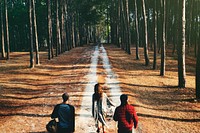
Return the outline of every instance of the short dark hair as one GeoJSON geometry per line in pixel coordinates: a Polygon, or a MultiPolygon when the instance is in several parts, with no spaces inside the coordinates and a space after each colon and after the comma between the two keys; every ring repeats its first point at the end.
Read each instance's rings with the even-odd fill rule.
{"type": "Polygon", "coordinates": [[[68,93],[64,93],[62,96],[64,102],[66,102],[69,98],[69,97],[68,93]]]}
{"type": "Polygon", "coordinates": [[[123,104],[127,103],[128,97],[128,95],[124,94],[123,93],[120,97],[121,103],[123,104]]]}

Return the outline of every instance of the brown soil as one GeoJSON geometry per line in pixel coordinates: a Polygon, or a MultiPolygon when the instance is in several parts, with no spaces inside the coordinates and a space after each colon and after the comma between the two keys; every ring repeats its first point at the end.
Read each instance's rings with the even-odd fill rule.
{"type": "MultiPolygon", "coordinates": [[[[74,105],[76,109],[76,117],[79,117],[78,113],[80,109],[83,91],[88,81],[84,77],[88,73],[90,65],[90,57],[92,53],[93,47],[92,45],[73,49],[49,61],[47,59],[47,52],[41,52],[40,54],[41,64],[32,69],[28,68],[29,64],[29,57],[28,53],[22,52],[11,53],[11,57],[10,61],[0,60],[0,133],[39,133],[46,132],[45,126],[50,119],[50,115],[55,104],[60,103],[61,101],[61,94],[66,91],[70,93],[70,103],[74,105]]],[[[186,59],[187,66],[186,87],[185,89],[179,89],[177,86],[178,83],[177,62],[173,57],[168,56],[166,60],[166,75],[163,77],[159,76],[159,70],[152,70],[152,64],[148,67],[144,65],[143,54],[140,60],[135,60],[135,51],[132,47],[132,55],[128,55],[122,50],[112,45],[103,45],[106,49],[113,71],[118,75],[118,79],[122,92],[129,94],[130,101],[136,108],[139,118],[139,128],[136,130],[143,133],[198,133],[200,126],[200,103],[194,100],[195,96],[195,78],[194,73],[195,67],[195,62],[192,57],[186,59]]],[[[99,76],[102,73],[103,69],[99,64],[98,71],[99,76]]],[[[77,133],[82,133],[82,130],[76,130],[77,133]]],[[[152,54],[150,51],[150,58],[152,63],[152,54]]],[[[113,133],[115,130],[108,130],[108,132],[113,133]]],[[[140,49],[140,53],[142,53],[143,49],[140,49]]],[[[158,58],[158,67],[160,61],[158,58]]]]}

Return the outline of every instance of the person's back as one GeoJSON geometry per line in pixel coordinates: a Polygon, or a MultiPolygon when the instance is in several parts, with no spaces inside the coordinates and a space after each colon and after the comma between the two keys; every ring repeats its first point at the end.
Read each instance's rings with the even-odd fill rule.
{"type": "Polygon", "coordinates": [[[59,104],[56,105],[52,113],[51,118],[58,118],[59,122],[58,123],[58,133],[69,133],[74,132],[75,124],[75,110],[73,106],[69,104],[66,103],[68,99],[69,96],[65,93],[63,95],[63,103],[59,104]]]}
{"type": "Polygon", "coordinates": [[[73,110],[73,107],[71,105],[67,104],[60,104],[59,107],[58,112],[59,126],[62,128],[70,128],[72,127],[72,123],[73,117],[72,119],[73,113],[72,114],[73,110]]]}
{"type": "Polygon", "coordinates": [[[99,122],[103,125],[101,126],[103,131],[103,133],[105,133],[105,128],[103,127],[107,126],[106,122],[106,118],[105,118],[107,114],[108,104],[109,106],[113,106],[115,105],[111,102],[106,94],[107,93],[104,93],[100,85],[99,84],[95,84],[94,90],[94,94],[92,96],[92,114],[95,120],[95,125],[97,128],[97,132],[100,132],[100,126],[99,122]]]}
{"type": "Polygon", "coordinates": [[[138,118],[135,110],[133,106],[128,104],[127,99],[128,101],[128,96],[123,94],[120,98],[121,102],[121,105],[116,108],[115,111],[113,118],[116,121],[118,121],[118,133],[132,133],[132,129],[134,125],[134,128],[136,128],[138,123],[138,118]]]}
{"type": "Polygon", "coordinates": [[[134,107],[128,104],[125,105],[117,107],[115,112],[116,112],[114,116],[114,120],[118,121],[118,127],[119,129],[124,131],[124,130],[128,129],[126,130],[128,131],[132,130],[132,127],[135,126],[135,129],[137,125],[136,123],[134,124],[134,121],[136,121],[134,116],[135,116],[134,113],[135,115],[135,111],[134,107]],[[116,115],[117,114],[119,115],[116,115]]]}

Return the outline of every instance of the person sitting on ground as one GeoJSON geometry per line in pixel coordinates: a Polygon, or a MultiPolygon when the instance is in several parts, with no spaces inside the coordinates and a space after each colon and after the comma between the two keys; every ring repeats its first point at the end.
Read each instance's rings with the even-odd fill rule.
{"type": "Polygon", "coordinates": [[[74,106],[73,106],[69,104],[68,103],[69,96],[68,93],[64,93],[62,96],[63,102],[61,104],[57,104],[54,108],[53,113],[52,111],[51,118],[53,119],[58,118],[59,122],[58,123],[58,132],[56,133],[73,133],[75,130],[75,110],[74,106]]]}
{"type": "Polygon", "coordinates": [[[103,92],[102,88],[99,83],[97,83],[94,88],[94,93],[92,97],[92,114],[95,120],[95,125],[97,128],[97,132],[100,132],[100,128],[99,121],[102,125],[102,127],[103,133],[105,133],[105,131],[104,126],[108,126],[106,124],[106,120],[105,118],[107,113],[107,109],[111,106],[115,106],[114,105],[111,100],[110,101],[106,94],[106,93],[103,92]]]}
{"type": "Polygon", "coordinates": [[[116,108],[114,114],[113,119],[116,121],[118,121],[118,133],[132,133],[132,131],[133,125],[136,130],[138,123],[138,117],[137,115],[134,107],[128,103],[128,96],[126,94],[122,94],[120,97],[121,105],[116,108]]]}

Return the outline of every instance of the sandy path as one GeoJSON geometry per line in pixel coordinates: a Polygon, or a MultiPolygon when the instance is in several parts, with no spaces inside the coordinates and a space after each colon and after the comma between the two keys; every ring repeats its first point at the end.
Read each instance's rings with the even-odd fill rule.
{"type": "MultiPolygon", "coordinates": [[[[102,60],[103,64],[103,68],[105,69],[107,75],[106,80],[106,84],[107,84],[110,91],[110,95],[112,100],[115,102],[116,106],[118,106],[120,102],[119,101],[119,96],[121,95],[121,91],[117,81],[116,77],[112,71],[111,66],[108,59],[106,51],[103,46],[102,44],[99,48],[99,46],[95,46],[95,48],[94,52],[91,56],[91,63],[89,72],[86,77],[88,81],[88,82],[83,93],[83,97],[80,112],[79,111],[78,114],[79,116],[76,117],[76,131],[80,131],[83,133],[95,133],[96,131],[94,120],[92,117],[91,113],[92,111],[91,107],[92,103],[92,95],[94,91],[93,90],[94,86],[97,82],[98,78],[97,71],[98,61],[99,59],[102,60]]],[[[111,132],[115,132],[116,130],[116,123],[113,121],[111,120],[107,123],[109,127],[108,126],[107,131],[111,132]]]]}

